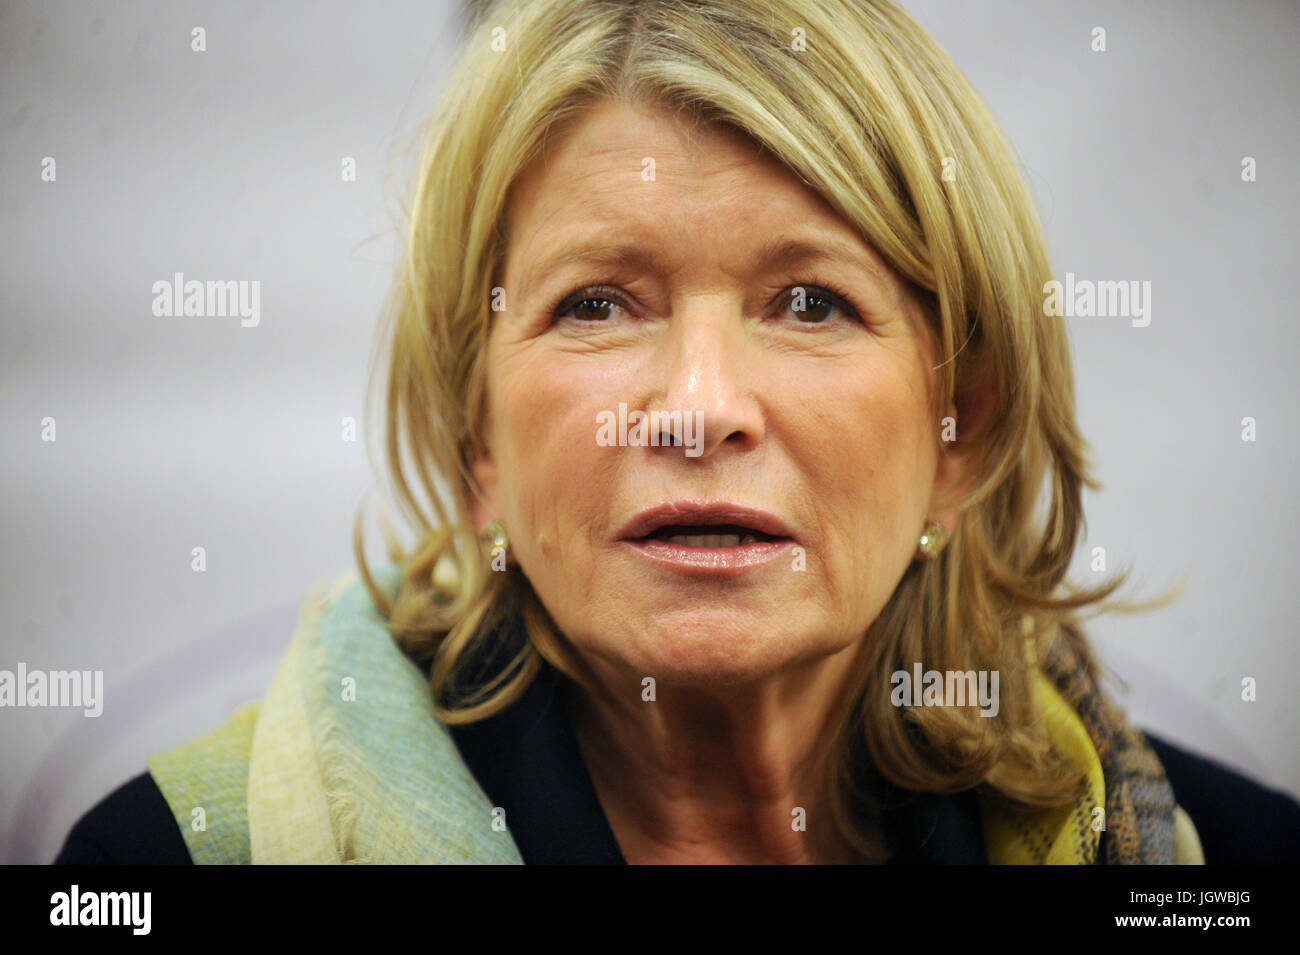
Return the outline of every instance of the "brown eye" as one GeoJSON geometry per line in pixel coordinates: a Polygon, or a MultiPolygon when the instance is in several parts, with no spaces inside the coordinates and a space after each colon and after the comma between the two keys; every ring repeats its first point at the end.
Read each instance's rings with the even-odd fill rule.
{"type": "Polygon", "coordinates": [[[584,320],[603,320],[609,317],[608,311],[616,306],[609,299],[599,298],[586,298],[578,301],[571,309],[575,317],[584,320]]]}
{"type": "Polygon", "coordinates": [[[787,299],[787,309],[791,309],[800,323],[810,325],[827,324],[833,320],[836,309],[848,319],[858,318],[858,314],[845,295],[813,285],[798,285],[793,287],[793,292],[787,299]]]}
{"type": "Polygon", "coordinates": [[[805,308],[795,310],[799,320],[806,323],[817,323],[825,320],[827,311],[835,307],[831,301],[818,296],[806,296],[805,301],[805,308]]]}
{"type": "Polygon", "coordinates": [[[595,324],[610,321],[614,318],[613,310],[624,307],[621,301],[604,288],[582,288],[566,296],[558,303],[550,309],[552,320],[555,321],[571,314],[578,321],[595,324]]]}

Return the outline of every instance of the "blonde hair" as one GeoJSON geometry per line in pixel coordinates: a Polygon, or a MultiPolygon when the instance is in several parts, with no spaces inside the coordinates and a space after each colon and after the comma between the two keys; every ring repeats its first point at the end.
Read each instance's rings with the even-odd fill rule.
{"type": "Polygon", "coordinates": [[[418,536],[410,554],[389,538],[390,555],[403,566],[395,598],[376,586],[365,563],[359,512],[353,540],[361,575],[400,646],[414,661],[428,661],[437,716],[448,723],[473,722],[499,711],[522,693],[544,659],[577,683],[590,686],[587,670],[518,569],[493,574],[471,520],[469,460],[484,402],[484,347],[506,238],[502,223],[510,187],[523,169],[598,97],[665,106],[691,121],[726,123],[743,130],[837,209],[914,288],[925,306],[939,357],[934,421],[953,398],[991,388],[993,405],[982,433],[958,438],[977,456],[978,470],[948,546],[936,560],[912,563],[869,632],[850,693],[837,703],[838,744],[828,780],[836,822],[843,836],[865,854],[873,849],[858,817],[865,797],[853,774],[864,753],[882,778],[911,791],[956,792],[978,785],[1025,806],[1061,805],[1077,792],[1081,774],[1052,749],[1034,715],[1032,669],[1051,639],[1068,639],[1095,676],[1096,666],[1074,614],[1112,595],[1127,573],[1091,589],[1070,589],[1064,580],[1083,525],[1082,486],[1094,487],[1075,413],[1073,374],[1065,328],[1042,313],[1043,284],[1052,278],[1041,227],[1015,158],[983,101],[938,44],[892,0],[510,0],[478,7],[423,147],[401,269],[379,340],[391,344],[386,391],[386,456],[398,501],[418,536]],[[894,707],[890,675],[916,661],[936,670],[999,670],[1003,705],[995,718],[980,717],[976,707],[894,707]],[[510,666],[472,693],[458,692],[457,673],[496,622],[521,613],[529,641],[510,666]],[[428,500],[421,505],[408,474],[428,500]]]}

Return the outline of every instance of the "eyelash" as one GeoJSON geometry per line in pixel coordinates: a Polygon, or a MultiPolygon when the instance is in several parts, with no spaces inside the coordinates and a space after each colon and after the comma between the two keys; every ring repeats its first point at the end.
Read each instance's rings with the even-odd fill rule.
{"type": "MultiPolygon", "coordinates": [[[[589,300],[605,300],[627,311],[627,305],[615,289],[604,284],[579,288],[564,295],[546,310],[554,322],[564,317],[577,305],[589,300]]],[[[808,298],[825,300],[842,311],[847,320],[860,320],[860,313],[847,293],[828,283],[797,282],[786,289],[803,288],[808,298]]],[[[810,322],[805,324],[814,326],[828,324],[830,322],[810,322]]],[[[587,322],[584,324],[600,324],[600,322],[587,322]]]]}

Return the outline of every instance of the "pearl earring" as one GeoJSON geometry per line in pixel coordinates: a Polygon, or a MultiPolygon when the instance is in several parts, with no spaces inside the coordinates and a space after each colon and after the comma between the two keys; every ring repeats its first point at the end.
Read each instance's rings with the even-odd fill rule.
{"type": "Polygon", "coordinates": [[[479,536],[482,541],[491,548],[500,548],[505,549],[509,546],[504,524],[499,520],[493,520],[487,524],[479,536]]]}
{"type": "Polygon", "coordinates": [[[925,529],[920,537],[919,548],[926,559],[934,559],[941,553],[948,541],[949,535],[945,528],[937,522],[930,522],[925,529]]]}

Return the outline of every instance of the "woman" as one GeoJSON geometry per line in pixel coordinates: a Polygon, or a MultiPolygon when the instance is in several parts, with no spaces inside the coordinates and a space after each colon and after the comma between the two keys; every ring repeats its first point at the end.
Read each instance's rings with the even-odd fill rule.
{"type": "Polygon", "coordinates": [[[1106,698],[1076,614],[1112,595],[1122,578],[1082,591],[1064,580],[1082,525],[1085,443],[1077,428],[1066,329],[1042,307],[1051,272],[1029,195],[985,105],[935,42],[893,3],[846,0],[522,0],[480,10],[426,144],[391,329],[386,449],[396,489],[419,543],[372,574],[355,542],[362,578],[310,602],[267,696],[206,737],[168,752],[78,824],[61,859],[135,861],[119,844],[125,818],[144,817],[130,838],[156,861],[1028,862],[1113,863],[1255,861],[1261,847],[1294,854],[1300,805],[1143,735],[1106,698]],[[1268,822],[1267,835],[1227,831],[1207,791],[1268,822]]]}

